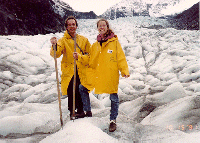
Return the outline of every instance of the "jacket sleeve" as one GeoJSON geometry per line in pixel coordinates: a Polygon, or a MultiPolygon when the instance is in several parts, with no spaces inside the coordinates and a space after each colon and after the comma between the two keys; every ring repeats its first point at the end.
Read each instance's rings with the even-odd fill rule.
{"type": "Polygon", "coordinates": [[[129,75],[130,77],[129,72],[128,66],[124,52],[122,49],[121,45],[117,39],[116,49],[117,47],[117,59],[118,67],[121,73],[122,77],[126,76],[124,75],[129,75]]]}
{"type": "MultiPolygon", "coordinates": [[[[57,58],[59,58],[64,52],[64,51],[65,47],[64,49],[64,44],[63,44],[61,39],[59,39],[57,43],[56,57],[57,58]]],[[[54,56],[54,50],[52,45],[51,47],[50,54],[53,58],[54,56]]]]}
{"type": "Polygon", "coordinates": [[[85,49],[83,52],[84,52],[84,55],[80,54],[78,56],[78,62],[82,63],[84,65],[88,65],[89,63],[89,54],[91,45],[89,41],[88,40],[87,38],[86,42],[84,50],[85,49]]]}
{"type": "Polygon", "coordinates": [[[98,43],[96,42],[93,44],[92,45],[90,49],[89,56],[89,67],[94,68],[92,69],[96,69],[98,63],[99,55],[100,52],[98,46],[97,47],[98,43]]]}

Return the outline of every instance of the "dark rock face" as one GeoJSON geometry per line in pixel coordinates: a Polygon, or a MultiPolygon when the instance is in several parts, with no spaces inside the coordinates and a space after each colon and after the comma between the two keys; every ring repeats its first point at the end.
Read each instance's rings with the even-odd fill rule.
{"type": "Polygon", "coordinates": [[[1,0],[0,13],[0,19],[1,25],[0,27],[1,31],[0,35],[27,35],[44,34],[62,31],[63,29],[64,22],[58,14],[55,14],[53,8],[50,6],[54,3],[52,1],[46,0],[1,0]]]}
{"type": "Polygon", "coordinates": [[[172,25],[175,28],[179,30],[199,30],[199,3],[197,3],[187,10],[186,10],[183,12],[177,15],[170,18],[169,21],[172,25]]]}
{"type": "Polygon", "coordinates": [[[74,16],[78,19],[93,19],[97,18],[97,15],[92,11],[88,12],[74,12],[74,16]]]}
{"type": "Polygon", "coordinates": [[[53,5],[55,13],[59,14],[59,16],[60,14],[62,18],[65,19],[69,16],[71,16],[71,15],[78,19],[94,19],[98,16],[92,11],[88,12],[82,12],[74,11],[70,5],[60,0],[52,0],[56,3],[53,5]]]}
{"type": "Polygon", "coordinates": [[[121,17],[126,17],[125,12],[123,12],[118,9],[117,10],[111,9],[110,11],[110,15],[108,16],[104,15],[106,16],[99,16],[102,17],[113,20],[114,19],[121,17]]]}
{"type": "Polygon", "coordinates": [[[52,0],[0,0],[1,5],[0,6],[0,34],[3,35],[27,35],[46,34],[51,33],[60,32],[64,30],[64,22],[66,18],[70,15],[72,15],[76,17],[77,18],[95,18],[96,16],[97,15],[92,12],[86,13],[77,12],[70,10],[64,9],[65,15],[63,18],[61,15],[55,13],[55,11],[53,7],[55,4],[52,0]]]}

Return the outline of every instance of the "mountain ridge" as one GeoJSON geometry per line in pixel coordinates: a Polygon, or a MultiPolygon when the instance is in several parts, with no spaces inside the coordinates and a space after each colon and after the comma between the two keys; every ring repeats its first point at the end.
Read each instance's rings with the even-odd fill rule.
{"type": "MultiPolygon", "coordinates": [[[[120,17],[137,16],[151,16],[152,14],[157,15],[156,11],[161,11],[160,7],[165,7],[169,6],[166,1],[160,0],[160,3],[153,2],[151,3],[146,3],[141,0],[128,0],[118,3],[110,8],[105,12],[102,15],[98,16],[92,11],[88,12],[82,12],[74,11],[72,7],[68,4],[60,0],[31,0],[33,1],[25,0],[0,0],[1,4],[0,7],[0,35],[29,35],[46,34],[60,32],[64,30],[64,21],[68,16],[72,15],[78,19],[94,19],[98,18],[115,19],[120,17]],[[126,6],[128,2],[129,6],[127,8],[126,6]]],[[[172,26],[171,27],[181,30],[181,29],[188,30],[199,30],[199,2],[192,7],[186,10],[179,14],[170,16],[162,16],[161,18],[168,19],[172,26]]],[[[177,3],[181,1],[179,0],[173,1],[169,0],[170,5],[175,5],[177,3]]]]}
{"type": "Polygon", "coordinates": [[[96,18],[96,14],[93,12],[79,12],[75,11],[67,4],[58,0],[31,0],[33,1],[25,0],[1,0],[0,11],[0,34],[3,35],[27,35],[46,34],[51,33],[60,32],[64,30],[64,22],[66,18],[70,15],[72,15],[78,19],[81,18],[96,18]],[[59,12],[61,12],[60,8],[62,11],[63,15],[59,12]]]}
{"type": "Polygon", "coordinates": [[[195,4],[190,8],[186,10],[181,13],[174,16],[169,19],[170,24],[171,22],[172,27],[173,27],[179,30],[199,30],[199,8],[200,2],[199,2],[195,4]]]}
{"type": "Polygon", "coordinates": [[[170,23],[172,27],[181,30],[199,30],[199,2],[195,4],[189,8],[179,13],[175,13],[170,15],[162,13],[164,9],[165,10],[170,7],[175,5],[180,4],[181,0],[174,0],[176,1],[171,0],[163,1],[163,0],[148,2],[148,3],[144,1],[140,0],[125,0],[118,3],[111,7],[101,15],[98,17],[102,17],[104,18],[113,20],[114,19],[122,17],[142,16],[147,16],[152,17],[150,16],[167,19],[170,23]]]}

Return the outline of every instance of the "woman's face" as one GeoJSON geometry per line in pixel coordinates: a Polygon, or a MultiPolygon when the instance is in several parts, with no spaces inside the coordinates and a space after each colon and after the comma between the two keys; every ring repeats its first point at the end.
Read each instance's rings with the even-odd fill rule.
{"type": "Polygon", "coordinates": [[[103,34],[107,32],[108,28],[106,22],[104,21],[100,21],[98,24],[98,29],[99,33],[103,35],[103,34]]]}

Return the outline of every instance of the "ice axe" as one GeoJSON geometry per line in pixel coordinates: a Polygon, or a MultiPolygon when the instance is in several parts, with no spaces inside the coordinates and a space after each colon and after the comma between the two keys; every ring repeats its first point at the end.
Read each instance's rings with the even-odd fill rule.
{"type": "Polygon", "coordinates": [[[57,85],[58,99],[59,104],[60,118],[61,127],[63,127],[62,111],[61,108],[61,103],[60,90],[59,85],[58,72],[57,64],[56,51],[56,46],[57,45],[53,44],[54,54],[55,65],[56,75],[57,85]]]}

